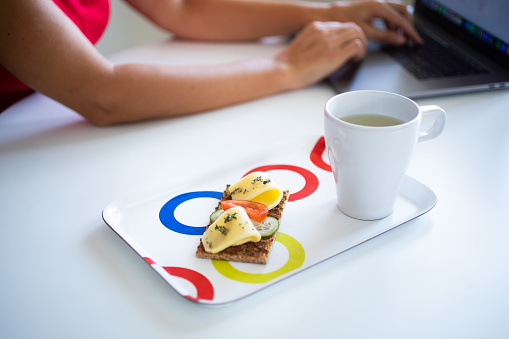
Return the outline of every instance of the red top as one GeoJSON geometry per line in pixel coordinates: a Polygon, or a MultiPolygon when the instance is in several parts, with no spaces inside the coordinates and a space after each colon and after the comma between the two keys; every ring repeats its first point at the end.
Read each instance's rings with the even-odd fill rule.
{"type": "MultiPolygon", "coordinates": [[[[78,27],[87,38],[94,44],[99,40],[106,28],[108,22],[110,11],[109,0],[52,0],[78,27]]],[[[20,81],[7,71],[4,67],[0,65],[0,112],[16,101],[31,93],[31,89],[20,81]]]]}

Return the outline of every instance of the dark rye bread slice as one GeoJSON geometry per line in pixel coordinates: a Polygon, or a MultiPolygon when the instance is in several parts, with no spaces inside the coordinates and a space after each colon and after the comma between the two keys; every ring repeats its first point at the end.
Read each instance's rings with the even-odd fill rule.
{"type": "MultiPolygon", "coordinates": [[[[271,237],[263,238],[258,242],[248,242],[241,245],[233,246],[227,248],[217,253],[210,253],[205,250],[201,240],[201,238],[196,253],[197,258],[209,259],[214,259],[248,263],[267,264],[269,256],[271,250],[277,234],[276,231],[271,237]]],[[[283,197],[278,205],[269,211],[268,216],[274,217],[279,221],[281,221],[282,214],[289,195],[289,191],[284,191],[283,197]]],[[[220,201],[231,199],[231,194],[229,190],[230,185],[227,186],[220,201]]],[[[217,208],[221,207],[220,202],[217,208]]],[[[210,226],[211,222],[207,227],[208,228],[210,226]]]]}

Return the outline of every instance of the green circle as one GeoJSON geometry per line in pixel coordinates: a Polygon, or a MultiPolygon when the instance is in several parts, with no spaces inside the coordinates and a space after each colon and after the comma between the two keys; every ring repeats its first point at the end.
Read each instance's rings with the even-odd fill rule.
{"type": "Polygon", "coordinates": [[[289,253],[289,258],[285,265],[276,271],[259,274],[246,273],[238,270],[231,265],[230,262],[223,260],[212,260],[212,264],[219,273],[226,277],[239,282],[258,284],[265,283],[302,266],[305,259],[305,252],[303,247],[297,240],[286,234],[279,232],[277,235],[275,240],[279,242],[285,246],[289,253]]]}

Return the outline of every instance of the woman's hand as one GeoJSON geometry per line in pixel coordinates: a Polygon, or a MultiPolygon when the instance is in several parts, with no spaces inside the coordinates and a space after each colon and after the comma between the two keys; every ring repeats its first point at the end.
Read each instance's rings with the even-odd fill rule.
{"type": "Polygon", "coordinates": [[[275,57],[276,61],[283,64],[289,76],[289,88],[300,88],[311,84],[322,79],[331,73],[350,59],[359,60],[365,56],[367,41],[362,29],[354,23],[326,22],[312,22],[306,26],[298,36],[281,52],[275,57]]]}
{"type": "Polygon", "coordinates": [[[409,39],[416,43],[421,44],[422,40],[412,25],[412,19],[406,8],[406,4],[399,2],[390,2],[382,1],[365,0],[359,1],[337,2],[331,5],[332,17],[342,22],[353,22],[360,26],[364,31],[367,37],[371,39],[397,45],[402,45],[409,39]],[[385,28],[381,28],[374,25],[375,19],[379,19],[385,24],[385,28]]]}

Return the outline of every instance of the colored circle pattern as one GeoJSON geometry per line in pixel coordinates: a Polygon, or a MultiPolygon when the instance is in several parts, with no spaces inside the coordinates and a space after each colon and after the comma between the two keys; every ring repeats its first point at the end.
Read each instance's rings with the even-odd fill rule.
{"type": "MultiPolygon", "coordinates": [[[[212,260],[213,265],[217,271],[227,278],[240,282],[258,284],[265,283],[294,270],[303,265],[305,258],[305,250],[297,240],[286,234],[278,232],[276,240],[285,246],[289,253],[288,261],[279,269],[272,272],[260,274],[253,274],[240,271],[233,267],[228,261],[212,260]]],[[[176,219],[175,210],[181,204],[189,200],[199,198],[209,198],[220,199],[222,192],[212,191],[195,191],[181,194],[170,199],[159,211],[159,218],[162,224],[171,231],[185,235],[202,235],[207,226],[197,227],[183,224],[176,219]]],[[[170,274],[185,279],[194,285],[197,291],[197,297],[185,296],[194,301],[205,300],[214,300],[214,289],[212,284],[204,275],[191,269],[180,267],[161,267],[170,274]]],[[[305,179],[305,185],[300,191],[290,194],[288,202],[302,199],[314,193],[319,185],[319,181],[315,174],[304,168],[292,165],[277,164],[257,167],[246,173],[246,175],[255,171],[286,170],[296,172],[305,179]]],[[[331,166],[324,162],[322,156],[325,149],[325,141],[322,136],[315,145],[310,155],[311,162],[318,167],[327,171],[331,171],[331,166]]],[[[157,264],[146,256],[145,261],[152,265],[157,264]]]]}
{"type": "Polygon", "coordinates": [[[285,246],[289,253],[289,258],[285,265],[279,269],[272,272],[257,274],[246,273],[236,269],[228,261],[220,260],[212,260],[212,263],[216,270],[224,276],[238,282],[251,283],[258,284],[265,283],[298,268],[303,265],[305,258],[305,253],[304,249],[300,243],[292,237],[281,232],[278,232],[276,236],[276,240],[285,246]]]}
{"type": "Polygon", "coordinates": [[[189,200],[199,198],[209,198],[220,199],[222,192],[212,191],[198,191],[192,192],[184,193],[174,197],[164,204],[159,213],[159,218],[162,224],[167,228],[178,233],[190,235],[202,235],[207,227],[205,226],[197,227],[186,225],[178,221],[175,217],[175,209],[181,204],[189,200]]]}
{"type": "MultiPolygon", "coordinates": [[[[184,279],[188,281],[193,284],[196,289],[197,293],[196,297],[194,297],[187,295],[185,297],[192,300],[196,301],[203,300],[213,300],[214,294],[214,290],[213,286],[209,280],[205,276],[200,273],[193,270],[181,267],[162,267],[166,272],[173,276],[179,277],[184,279]]],[[[151,265],[157,265],[152,259],[148,257],[144,257],[145,261],[151,265]]]]}
{"type": "Polygon", "coordinates": [[[318,167],[326,171],[327,171],[331,172],[332,170],[330,165],[326,163],[323,159],[323,154],[326,148],[325,139],[322,135],[319,139],[315,145],[310,155],[310,160],[318,167]]]}
{"type": "Polygon", "coordinates": [[[196,301],[203,300],[213,300],[214,294],[214,290],[213,286],[209,280],[205,276],[198,272],[190,269],[179,267],[163,267],[163,269],[171,275],[175,276],[180,277],[187,280],[193,284],[196,289],[197,293],[196,297],[194,297],[187,295],[185,297],[192,300],[196,301]]]}

